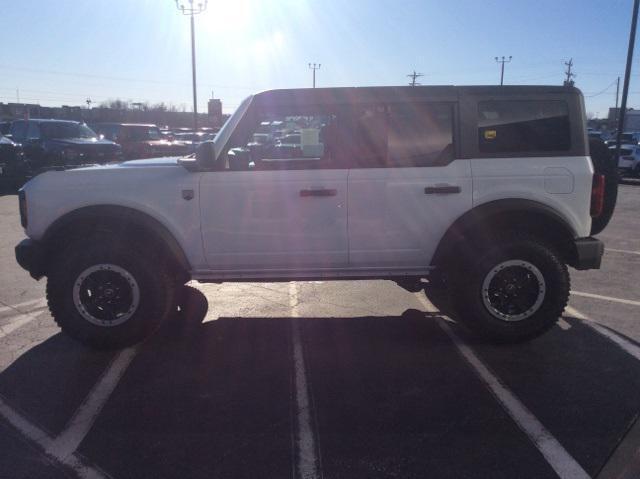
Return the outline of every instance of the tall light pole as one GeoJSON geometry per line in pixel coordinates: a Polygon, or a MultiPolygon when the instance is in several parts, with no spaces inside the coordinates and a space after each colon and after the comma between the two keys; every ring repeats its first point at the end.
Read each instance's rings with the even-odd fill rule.
{"type": "Polygon", "coordinates": [[[633,12],[632,16],[627,54],[627,58],[625,72],[621,102],[618,121],[618,128],[616,137],[615,164],[617,165],[620,153],[621,143],[624,126],[629,86],[630,80],[635,42],[638,14],[640,6],[640,0],[634,0],[633,12]]]}
{"type": "Polygon", "coordinates": [[[313,88],[316,88],[316,70],[320,69],[321,65],[322,64],[310,63],[308,64],[308,68],[313,70],[313,88]]]}
{"type": "Polygon", "coordinates": [[[184,15],[190,16],[191,38],[192,64],[192,77],[193,99],[194,127],[197,131],[198,125],[197,99],[196,78],[195,37],[195,31],[194,16],[203,12],[207,6],[208,0],[203,0],[194,4],[194,0],[175,0],[176,6],[180,11],[184,15]]]}
{"type": "Polygon", "coordinates": [[[507,63],[511,62],[513,56],[509,56],[508,59],[505,59],[505,56],[502,56],[500,60],[498,57],[494,57],[496,62],[501,64],[501,76],[500,83],[501,87],[503,85],[504,75],[504,67],[505,63],[507,63]]]}

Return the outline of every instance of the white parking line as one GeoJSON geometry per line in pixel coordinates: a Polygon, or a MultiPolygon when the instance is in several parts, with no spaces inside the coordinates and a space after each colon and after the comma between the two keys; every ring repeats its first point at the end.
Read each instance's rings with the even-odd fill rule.
{"type": "MultiPolygon", "coordinates": [[[[25,437],[39,446],[46,452],[49,447],[53,443],[53,439],[45,432],[35,425],[31,423],[18,412],[13,409],[0,397],[0,415],[25,437]]],[[[108,477],[97,469],[84,464],[78,456],[74,454],[63,456],[57,456],[49,452],[47,453],[59,462],[73,469],[80,479],[104,479],[108,477]]]]}
{"type": "Polygon", "coordinates": [[[31,300],[16,304],[11,305],[0,301],[0,304],[3,304],[5,306],[0,307],[0,314],[8,311],[18,311],[22,308],[34,305],[35,308],[46,306],[47,303],[46,298],[39,298],[37,299],[31,300]]]}
{"type": "Polygon", "coordinates": [[[297,421],[297,435],[296,439],[297,455],[297,477],[305,479],[314,479],[320,477],[316,452],[315,440],[311,424],[310,404],[306,372],[298,317],[298,291],[295,282],[290,282],[289,287],[289,299],[291,314],[293,318],[292,323],[293,351],[297,421]]]}
{"type": "Polygon", "coordinates": [[[498,401],[520,428],[529,438],[561,479],[586,479],[590,477],[578,463],[563,447],[555,438],[538,420],[533,414],[502,382],[478,357],[453,331],[445,321],[438,321],[439,325],[452,340],[460,353],[494,395],[498,401]]]}
{"type": "Polygon", "coordinates": [[[94,386],[72,418],[66,426],[65,430],[46,448],[46,452],[56,457],[66,457],[74,453],[91,428],[101,410],[136,354],[138,349],[134,347],[123,350],[118,353],[100,379],[94,386]]]}
{"type": "Polygon", "coordinates": [[[636,251],[624,250],[609,248],[605,248],[605,251],[615,252],[618,253],[629,254],[640,255],[640,251],[636,251]]]}
{"type": "Polygon", "coordinates": [[[2,318],[10,320],[9,322],[0,327],[0,340],[19,328],[38,318],[41,313],[39,312],[32,312],[30,313],[20,313],[12,316],[8,318],[2,318]]]}
{"type": "MultiPolygon", "coordinates": [[[[469,346],[462,341],[453,331],[446,321],[438,321],[438,324],[453,342],[459,352],[495,397],[512,419],[529,438],[561,479],[589,479],[589,475],[527,408],[478,357],[469,346]]],[[[416,297],[429,311],[438,310],[419,292],[416,297]]]]}
{"type": "Polygon", "coordinates": [[[560,318],[557,322],[557,324],[561,329],[566,331],[567,330],[571,329],[571,325],[566,321],[564,319],[560,318]]]}
{"type": "Polygon", "coordinates": [[[594,330],[614,343],[626,352],[640,361],[640,346],[626,339],[612,331],[602,326],[578,311],[574,308],[567,306],[566,311],[568,314],[583,321],[583,323],[590,327],[594,330]]]}
{"type": "Polygon", "coordinates": [[[617,298],[606,296],[590,293],[575,291],[571,291],[571,294],[577,296],[608,301],[609,301],[636,306],[640,306],[640,301],[629,300],[625,299],[617,298]]]}

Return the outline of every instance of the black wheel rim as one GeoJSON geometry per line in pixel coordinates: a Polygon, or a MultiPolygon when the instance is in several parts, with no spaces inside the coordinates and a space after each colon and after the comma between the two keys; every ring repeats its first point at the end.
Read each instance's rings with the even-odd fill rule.
{"type": "Polygon", "coordinates": [[[529,262],[521,260],[513,260],[503,262],[491,269],[486,276],[482,286],[482,298],[485,306],[492,315],[502,320],[511,322],[524,320],[533,315],[541,306],[545,296],[546,288],[544,277],[538,268],[529,262]]]}
{"type": "Polygon", "coordinates": [[[140,297],[138,284],[130,273],[121,267],[110,264],[100,264],[88,268],[79,275],[74,284],[73,293],[74,305],[83,318],[93,324],[107,327],[120,325],[131,318],[137,309],[140,297]]]}

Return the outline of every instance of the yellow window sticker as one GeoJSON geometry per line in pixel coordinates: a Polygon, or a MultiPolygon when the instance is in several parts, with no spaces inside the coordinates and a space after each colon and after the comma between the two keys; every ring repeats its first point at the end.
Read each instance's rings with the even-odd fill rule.
{"type": "Polygon", "coordinates": [[[496,137],[496,130],[485,130],[484,132],[484,136],[485,140],[494,140],[496,137]]]}

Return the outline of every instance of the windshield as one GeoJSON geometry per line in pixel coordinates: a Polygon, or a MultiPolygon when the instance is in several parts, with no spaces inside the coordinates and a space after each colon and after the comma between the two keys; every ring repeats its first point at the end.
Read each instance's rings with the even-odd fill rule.
{"type": "Polygon", "coordinates": [[[97,138],[97,134],[84,124],[68,122],[44,122],[39,124],[40,130],[42,134],[43,138],[52,139],[86,138],[97,138]]]}
{"type": "Polygon", "coordinates": [[[158,127],[135,126],[133,127],[128,127],[129,133],[130,138],[135,141],[155,140],[159,140],[164,139],[158,127]]]}

